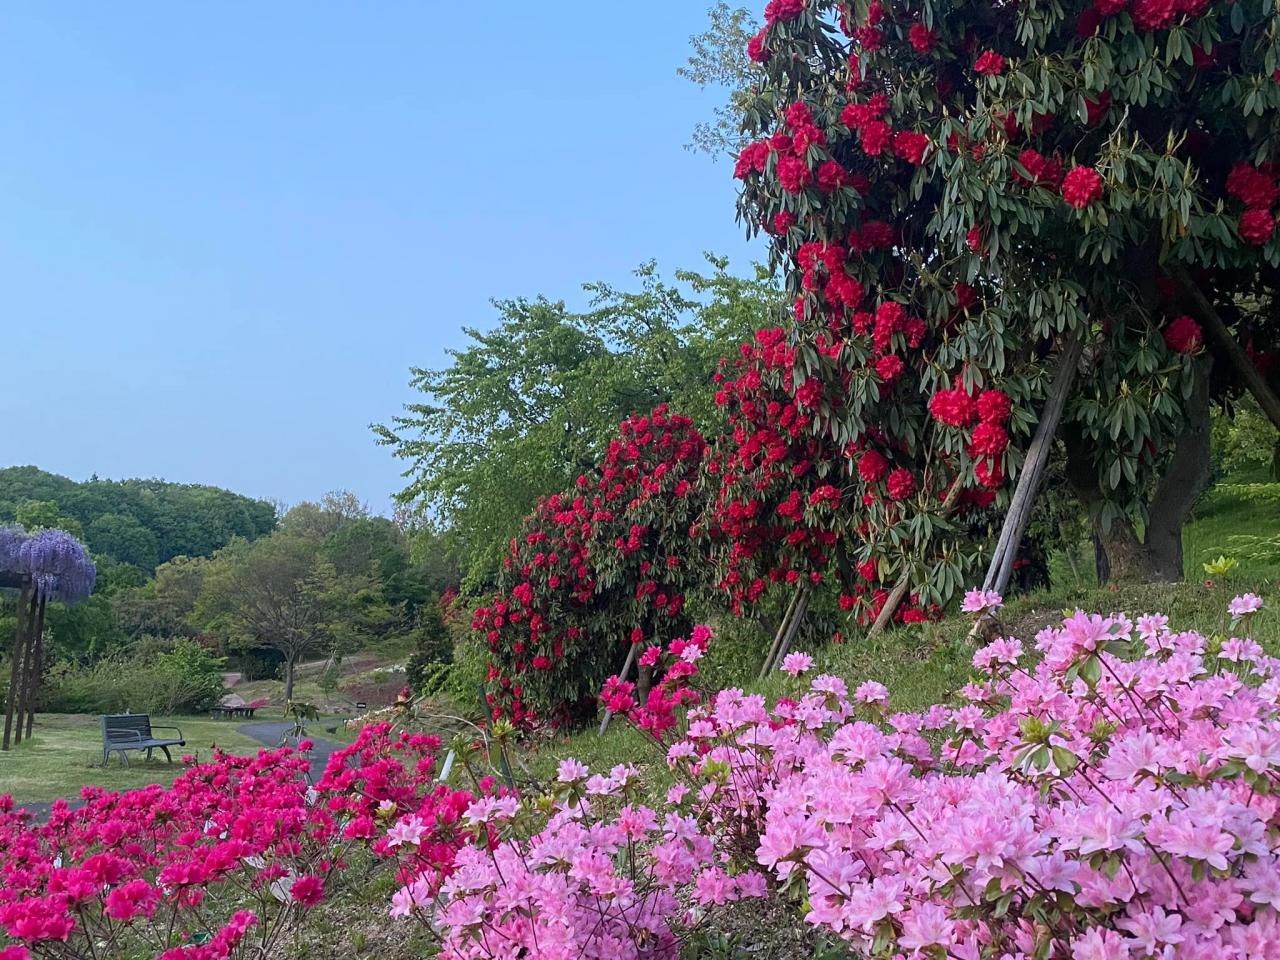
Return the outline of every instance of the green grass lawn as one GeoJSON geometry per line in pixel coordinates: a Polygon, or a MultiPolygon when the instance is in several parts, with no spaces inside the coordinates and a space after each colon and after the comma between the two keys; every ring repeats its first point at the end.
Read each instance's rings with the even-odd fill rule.
{"type": "Polygon", "coordinates": [[[153,717],[154,724],[169,724],[179,726],[187,743],[186,748],[171,748],[176,763],[170,766],[157,751],[157,759],[147,762],[143,753],[130,752],[130,767],[124,767],[114,753],[107,767],[102,766],[101,737],[98,716],[58,714],[37,714],[33,738],[0,755],[0,794],[11,794],[18,803],[48,801],[60,797],[76,797],[83,785],[96,785],[115,790],[134,788],[154,783],[169,783],[183,769],[177,759],[184,754],[192,754],[202,759],[210,758],[214,744],[231,753],[249,755],[262,747],[257,742],[236,731],[244,721],[230,720],[213,721],[205,717],[153,717]]]}

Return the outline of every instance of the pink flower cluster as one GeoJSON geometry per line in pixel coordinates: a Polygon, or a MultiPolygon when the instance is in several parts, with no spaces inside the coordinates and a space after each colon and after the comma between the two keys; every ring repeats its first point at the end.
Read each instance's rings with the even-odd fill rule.
{"type": "Polygon", "coordinates": [[[622,765],[607,775],[589,776],[585,765],[565,760],[553,793],[546,798],[552,809],[532,832],[518,828],[541,804],[512,797],[478,799],[467,812],[467,820],[485,841],[463,848],[448,876],[425,870],[393,895],[392,916],[419,918],[440,936],[440,957],[452,960],[525,956],[547,960],[673,958],[691,929],[711,918],[715,907],[766,893],[765,877],[756,870],[725,870],[706,819],[673,810],[662,814],[635,801],[636,770],[622,765]],[[496,833],[501,842],[487,842],[496,833]]]}
{"type": "MultiPolygon", "coordinates": [[[[919,713],[892,713],[880,684],[865,684],[851,697],[840,677],[818,675],[801,694],[768,705],[763,698],[728,689],[688,712],[683,733],[663,739],[670,768],[682,781],[672,798],[709,814],[718,829],[717,846],[732,852],[740,869],[765,867],[779,884],[801,888],[809,922],[845,939],[863,956],[978,960],[1179,958],[1240,960],[1280,955],[1280,662],[1251,640],[1173,631],[1164,616],[1106,617],[1079,612],[1037,635],[1032,656],[1014,639],[1001,639],[975,653],[976,679],[965,688],[961,706],[935,705],[919,713]]],[[[1252,597],[1233,602],[1232,613],[1255,614],[1259,601],[1252,597]]]]}

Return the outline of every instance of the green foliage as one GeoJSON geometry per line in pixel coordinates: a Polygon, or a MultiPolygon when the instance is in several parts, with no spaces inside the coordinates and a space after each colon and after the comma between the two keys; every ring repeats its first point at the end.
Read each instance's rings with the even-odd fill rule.
{"type": "Polygon", "coordinates": [[[208,556],[235,537],[253,540],[275,528],[275,505],[265,501],[251,499],[216,487],[149,480],[110,481],[94,479],[81,483],[28,466],[0,469],[0,521],[15,519],[27,526],[56,526],[83,538],[92,551],[150,572],[159,564],[178,556],[208,556]]]}
{"type": "Polygon", "coordinates": [[[621,419],[665,402],[704,429],[718,429],[722,418],[714,404],[711,384],[717,361],[751,331],[780,310],[777,288],[759,273],[753,280],[731,277],[725,260],[711,259],[711,273],[678,272],[674,284],[663,282],[652,262],[638,270],[639,290],[623,291],[604,284],[586,285],[591,309],[580,313],[545,298],[496,301],[499,323],[489,331],[465,328],[472,344],[451,354],[451,365],[441,370],[413,369],[412,385],[427,396],[387,424],[374,427],[380,441],[406,462],[409,484],[397,498],[435,519],[466,558],[467,582],[481,587],[490,583],[506,544],[538,499],[568,487],[579,473],[592,469],[621,419]]]}
{"type": "Polygon", "coordinates": [[[746,54],[747,42],[758,31],[758,24],[748,9],[741,7],[734,8],[723,0],[719,0],[708,11],[709,24],[704,32],[691,38],[692,52],[684,66],[677,69],[677,74],[703,88],[713,87],[727,90],[727,104],[714,108],[712,121],[699,122],[695,127],[690,147],[714,155],[734,154],[744,145],[740,127],[740,118],[746,103],[747,89],[754,79],[751,63],[746,54]]]}
{"type": "Polygon", "coordinates": [[[421,693],[425,691],[425,682],[430,676],[439,688],[440,666],[450,664],[453,659],[453,642],[445,623],[438,603],[428,603],[422,609],[419,621],[414,630],[415,648],[406,665],[406,679],[411,690],[421,693]]]}
{"type": "Polygon", "coordinates": [[[142,643],[129,655],[120,654],[102,659],[90,666],[81,666],[65,661],[56,664],[49,672],[42,710],[73,713],[114,713],[130,711],[162,715],[206,709],[216,702],[222,690],[221,675],[224,661],[196,642],[184,639],[172,644],[155,640],[142,643]]]}
{"type": "MultiPolygon", "coordinates": [[[[1266,469],[1273,479],[1280,480],[1280,435],[1251,395],[1246,395],[1229,411],[1223,408],[1214,419],[1212,437],[1214,459],[1224,470],[1235,472],[1260,466],[1266,469]]],[[[1280,483],[1275,486],[1280,498],[1280,483]]]]}

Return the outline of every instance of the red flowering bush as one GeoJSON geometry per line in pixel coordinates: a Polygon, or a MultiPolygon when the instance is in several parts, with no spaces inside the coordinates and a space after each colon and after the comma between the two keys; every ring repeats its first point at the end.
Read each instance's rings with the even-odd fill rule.
{"type": "Polygon", "coordinates": [[[386,725],[367,728],[352,747],[334,755],[320,784],[312,789],[304,778],[309,760],[288,749],[264,751],[251,758],[217,754],[211,763],[193,764],[168,787],[157,785],[118,794],[85,787],[85,805],[74,811],[58,800],[46,825],[37,825],[8,798],[0,798],[0,930],[14,945],[0,948],[5,960],[26,960],[27,956],[104,960],[154,956],[167,960],[211,960],[279,956],[313,909],[342,886],[343,870],[355,847],[385,847],[383,822],[398,811],[412,811],[431,822],[421,860],[447,873],[459,842],[449,826],[472,801],[472,795],[430,785],[437,739],[406,734],[392,735],[386,725]]]}
{"type": "MultiPolygon", "coordinates": [[[[794,300],[793,323],[752,348],[744,389],[779,417],[744,431],[739,444],[762,435],[774,458],[762,464],[724,452],[735,485],[724,499],[757,537],[742,553],[767,556],[766,539],[794,535],[799,556],[749,571],[737,560],[736,596],[762,591],[770,576],[853,569],[872,560],[888,583],[906,575],[924,603],[945,601],[981,559],[974,532],[993,525],[1019,471],[1058,359],[1076,339],[1085,345],[1062,429],[1074,437],[1071,475],[1095,520],[1145,516],[1151,481],[1168,467],[1180,433],[1202,412],[1206,344],[1181,320],[1201,293],[1237,318],[1239,292],[1269,303],[1280,253],[1273,239],[1278,168],[1268,161],[1280,93],[1265,67],[1275,56],[1262,34],[1280,26],[1266,4],[1101,3],[1043,16],[1038,8],[948,2],[924,11],[898,0],[812,1],[796,19],[773,17],[753,42],[756,82],[742,98],[747,143],[734,174],[742,181],[738,210],[752,228],[767,233],[794,300]],[[808,483],[838,485],[846,518],[802,514],[788,505],[783,463],[808,483]],[[768,491],[755,509],[746,493],[768,491]]],[[[1259,351],[1270,350],[1276,328],[1261,309],[1238,326],[1259,351]]]]}
{"type": "Polygon", "coordinates": [[[706,445],[689,419],[660,407],[647,416],[635,416],[622,423],[595,476],[580,475],[575,491],[544,499],[513,543],[504,564],[504,583],[490,602],[474,611],[472,627],[484,637],[491,654],[488,699],[495,718],[505,716],[522,725],[576,718],[594,709],[594,694],[602,678],[620,667],[630,645],[673,636],[688,628],[683,614],[688,582],[703,578],[689,530],[701,508],[699,478],[706,445]]]}

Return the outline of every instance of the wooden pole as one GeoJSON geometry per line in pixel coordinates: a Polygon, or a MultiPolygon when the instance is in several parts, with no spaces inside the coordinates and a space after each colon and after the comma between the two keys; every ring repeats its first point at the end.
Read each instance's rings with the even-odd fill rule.
{"type": "Polygon", "coordinates": [[[792,596],[776,632],[773,640],[760,669],[757,679],[763,679],[769,671],[772,664],[776,658],[777,651],[786,632],[800,596],[804,588],[800,587],[792,596]]]}
{"type": "Polygon", "coordinates": [[[1044,477],[1066,401],[1075,378],[1083,345],[1081,338],[1075,335],[1065,347],[1061,355],[1057,371],[1025,460],[994,552],[982,588],[1003,594],[1007,587],[1016,555],[1031,516],[1037,494],[1044,477]]]}
{"type": "MultiPolygon", "coordinates": [[[[635,643],[630,643],[628,654],[621,671],[619,675],[620,679],[625,681],[630,671],[632,664],[636,657],[636,651],[639,645],[635,643]]],[[[598,735],[603,735],[607,729],[612,715],[612,711],[606,709],[598,731],[598,735]]]]}
{"type": "Polygon", "coordinates": [[[17,623],[15,639],[11,654],[12,659],[10,680],[6,696],[6,712],[3,738],[0,742],[0,750],[8,750],[10,746],[13,718],[16,711],[20,685],[19,680],[24,675],[21,666],[25,645],[25,632],[24,628],[27,618],[26,610],[30,595],[31,585],[28,579],[22,586],[17,607],[17,623]]]}
{"type": "Polygon", "coordinates": [[[41,596],[35,629],[32,641],[32,660],[30,670],[31,679],[28,687],[27,699],[26,736],[28,740],[32,737],[37,698],[42,682],[44,655],[44,627],[47,597],[41,596]]]}
{"type": "Polygon", "coordinates": [[[1280,431],[1280,399],[1231,333],[1217,310],[1181,265],[1169,266],[1169,271],[1183,292],[1191,301],[1200,320],[1219,343],[1227,357],[1276,429],[1280,431]]]}
{"type": "Polygon", "coordinates": [[[25,616],[27,621],[23,632],[22,655],[22,665],[17,676],[17,688],[14,697],[14,711],[15,721],[13,731],[13,745],[19,744],[23,738],[27,691],[30,678],[30,667],[34,649],[33,640],[38,607],[38,599],[33,590],[25,616]]]}
{"type": "Polygon", "coordinates": [[[784,659],[806,615],[811,596],[811,585],[807,584],[802,589],[797,606],[787,630],[770,666],[770,670],[776,670],[784,659]]]}

